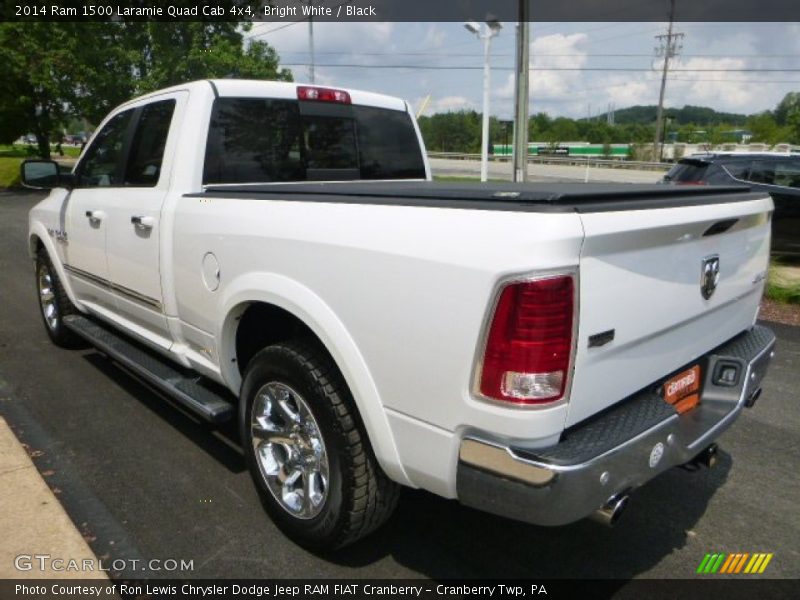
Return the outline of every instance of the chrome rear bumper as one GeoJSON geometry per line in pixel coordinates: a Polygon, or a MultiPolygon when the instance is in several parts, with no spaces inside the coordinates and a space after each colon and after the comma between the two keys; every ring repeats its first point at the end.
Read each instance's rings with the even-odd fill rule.
{"type": "Polygon", "coordinates": [[[774,352],[775,336],[768,328],[756,326],[698,360],[705,374],[699,406],[680,416],[660,398],[656,385],[625,400],[597,417],[566,431],[559,443],[553,447],[533,450],[520,448],[477,436],[466,437],[461,443],[457,479],[458,498],[463,504],[503,516],[541,525],[563,525],[591,515],[613,498],[618,498],[670,468],[690,461],[718,438],[736,419],[744,407],[751,404],[760,394],[762,381],[774,352]],[[722,368],[733,369],[736,374],[735,382],[720,381],[722,368]]]}

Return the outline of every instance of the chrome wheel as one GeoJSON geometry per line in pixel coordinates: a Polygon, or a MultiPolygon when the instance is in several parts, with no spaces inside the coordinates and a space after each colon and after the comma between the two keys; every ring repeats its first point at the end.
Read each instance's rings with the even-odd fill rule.
{"type": "Polygon", "coordinates": [[[40,304],[44,319],[48,328],[53,331],[57,328],[58,324],[59,315],[53,278],[49,268],[46,264],[40,264],[38,268],[37,278],[40,304]]]}
{"type": "Polygon", "coordinates": [[[329,466],[325,445],[318,425],[308,405],[300,394],[285,384],[278,382],[269,382],[260,388],[256,394],[252,407],[250,422],[254,453],[262,476],[269,490],[281,507],[294,517],[310,519],[318,515],[324,506],[328,494],[329,466]]]}

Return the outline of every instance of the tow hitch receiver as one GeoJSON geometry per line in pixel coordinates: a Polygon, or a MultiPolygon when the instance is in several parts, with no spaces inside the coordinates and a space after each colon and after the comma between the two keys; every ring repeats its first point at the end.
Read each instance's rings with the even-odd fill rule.
{"type": "Polygon", "coordinates": [[[680,466],[683,468],[690,471],[697,471],[700,467],[713,468],[718,463],[718,445],[714,443],[707,447],[699,454],[690,461],[680,466]]]}

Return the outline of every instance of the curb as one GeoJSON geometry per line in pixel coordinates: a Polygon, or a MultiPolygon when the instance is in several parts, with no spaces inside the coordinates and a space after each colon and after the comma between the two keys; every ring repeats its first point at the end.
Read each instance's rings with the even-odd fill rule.
{"type": "Polygon", "coordinates": [[[88,560],[95,566],[100,563],[34,465],[24,448],[17,439],[4,419],[0,417],[0,531],[0,579],[107,579],[106,572],[97,570],[87,570],[80,568],[88,560]]]}

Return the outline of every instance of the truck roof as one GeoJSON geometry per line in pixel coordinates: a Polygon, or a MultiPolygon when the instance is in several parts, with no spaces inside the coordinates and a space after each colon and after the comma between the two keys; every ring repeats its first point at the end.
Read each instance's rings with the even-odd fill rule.
{"type": "Polygon", "coordinates": [[[321,86],[309,83],[242,79],[210,79],[190,82],[155,91],[129,100],[126,104],[136,102],[165,93],[182,90],[190,91],[202,88],[213,90],[215,95],[219,97],[235,97],[297,99],[297,86],[307,86],[341,90],[349,93],[353,104],[371,106],[401,111],[407,111],[408,107],[405,101],[396,97],[366,91],[334,86],[321,86]]]}

